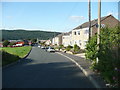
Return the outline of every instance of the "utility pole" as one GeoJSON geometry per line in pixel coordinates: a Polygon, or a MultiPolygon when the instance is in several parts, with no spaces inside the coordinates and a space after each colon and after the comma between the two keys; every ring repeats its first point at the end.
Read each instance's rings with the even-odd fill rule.
{"type": "MultiPolygon", "coordinates": [[[[100,38],[100,34],[101,22],[101,0],[98,0],[98,24],[97,37],[97,46],[98,44],[97,50],[99,51],[100,38]]],[[[97,56],[97,64],[99,60],[97,56]]]]}
{"type": "Polygon", "coordinates": [[[89,40],[90,42],[91,34],[91,0],[88,0],[88,11],[89,23],[89,40]]]}
{"type": "Polygon", "coordinates": [[[55,45],[55,30],[54,32],[54,47],[55,45]]]}

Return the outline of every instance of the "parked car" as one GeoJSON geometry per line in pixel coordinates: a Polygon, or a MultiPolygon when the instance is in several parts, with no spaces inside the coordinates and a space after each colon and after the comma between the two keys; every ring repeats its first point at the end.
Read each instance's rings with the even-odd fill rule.
{"type": "Polygon", "coordinates": [[[49,47],[45,47],[45,51],[48,51],[46,50],[50,48],[49,47]]]}
{"type": "Polygon", "coordinates": [[[37,46],[40,47],[40,45],[37,46]]]}
{"type": "Polygon", "coordinates": [[[48,47],[47,51],[50,52],[55,52],[55,49],[52,47],[48,47]]]}
{"type": "Polygon", "coordinates": [[[45,47],[43,46],[40,47],[43,49],[45,49],[45,47]]]}

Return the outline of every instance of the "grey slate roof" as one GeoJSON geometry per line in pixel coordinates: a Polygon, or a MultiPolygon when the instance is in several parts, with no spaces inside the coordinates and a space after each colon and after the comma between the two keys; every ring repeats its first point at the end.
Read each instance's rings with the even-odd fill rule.
{"type": "MultiPolygon", "coordinates": [[[[84,23],[73,29],[73,30],[78,29],[89,27],[89,22],[86,22],[84,23]]],[[[91,27],[98,23],[98,19],[95,19],[91,21],[91,27]]],[[[109,16],[101,17],[101,21],[102,21],[107,18],[113,15],[107,15],[109,16]]]]}

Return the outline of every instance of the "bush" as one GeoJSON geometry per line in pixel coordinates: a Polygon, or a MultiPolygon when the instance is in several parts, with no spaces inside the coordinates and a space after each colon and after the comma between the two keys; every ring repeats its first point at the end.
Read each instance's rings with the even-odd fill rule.
{"type": "Polygon", "coordinates": [[[92,37],[88,44],[86,46],[86,55],[85,53],[86,58],[92,60],[93,62],[91,68],[94,69],[98,70],[101,74],[101,75],[105,80],[106,82],[111,84],[114,87],[119,87],[120,85],[120,58],[119,54],[120,52],[120,27],[111,28],[111,29],[106,27],[106,28],[101,29],[100,39],[99,50],[98,52],[97,49],[97,40],[96,36],[92,37]],[[97,56],[99,58],[99,62],[97,64],[96,61],[97,56]]]}
{"type": "Polygon", "coordinates": [[[91,38],[90,40],[86,46],[85,53],[86,59],[89,59],[93,61],[94,64],[96,62],[97,54],[98,50],[97,52],[97,35],[96,35],[92,37],[91,38]]]}
{"type": "Polygon", "coordinates": [[[76,43],[73,48],[73,54],[76,54],[80,52],[80,48],[76,43]]]}
{"type": "Polygon", "coordinates": [[[6,39],[3,43],[3,46],[7,47],[8,46],[10,42],[7,40],[6,39]]]}
{"type": "Polygon", "coordinates": [[[60,45],[59,48],[60,49],[64,48],[64,45],[60,45]]]}
{"type": "Polygon", "coordinates": [[[73,47],[69,45],[66,47],[66,51],[70,51],[73,47]]]}
{"type": "Polygon", "coordinates": [[[10,42],[9,44],[10,46],[15,45],[15,42],[10,42]]]}
{"type": "Polygon", "coordinates": [[[54,46],[56,47],[54,48],[59,50],[64,48],[64,46],[62,45],[58,45],[60,46],[54,46]]]}

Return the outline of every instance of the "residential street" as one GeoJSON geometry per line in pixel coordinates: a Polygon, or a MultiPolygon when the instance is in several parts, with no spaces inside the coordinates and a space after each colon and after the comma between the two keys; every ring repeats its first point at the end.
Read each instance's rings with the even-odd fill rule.
{"type": "Polygon", "coordinates": [[[2,80],[3,88],[94,88],[94,87],[90,81],[88,79],[76,65],[67,58],[64,57],[56,53],[50,53],[45,51],[40,48],[36,47],[33,47],[31,52],[27,58],[22,60],[22,61],[17,64],[7,68],[3,69],[2,80]]]}

